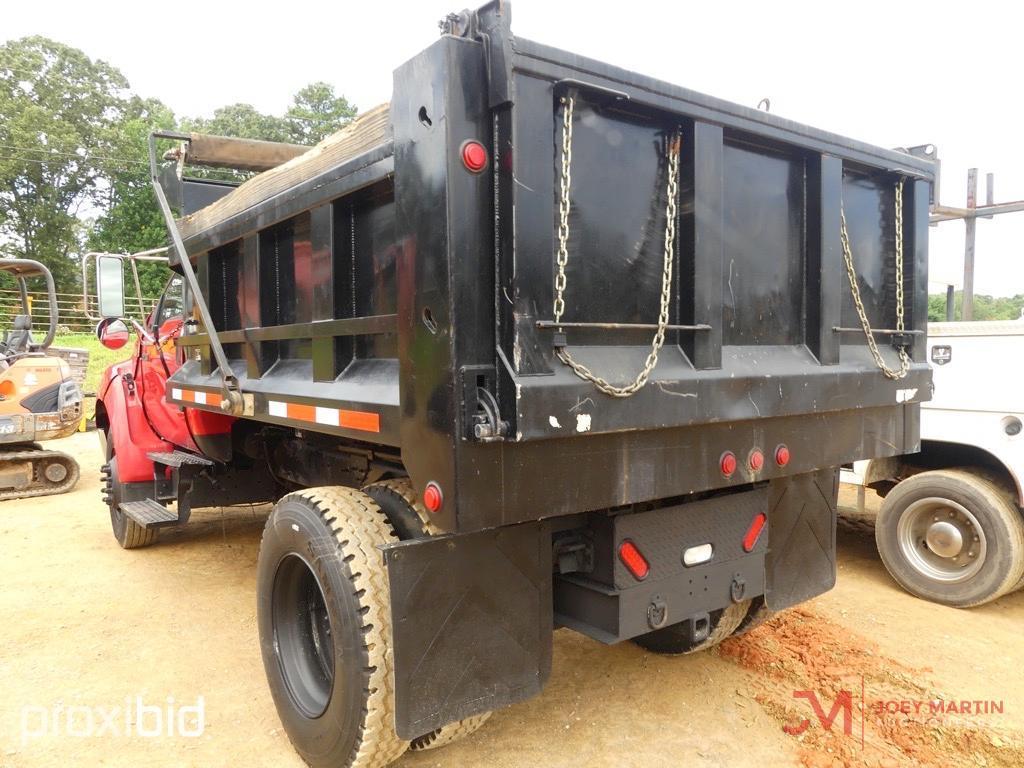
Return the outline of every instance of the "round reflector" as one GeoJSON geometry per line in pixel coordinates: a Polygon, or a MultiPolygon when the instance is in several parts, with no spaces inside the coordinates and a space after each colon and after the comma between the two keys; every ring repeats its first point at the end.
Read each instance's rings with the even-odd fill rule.
{"type": "Polygon", "coordinates": [[[786,445],[779,445],[776,450],[775,457],[776,462],[780,467],[785,466],[789,463],[791,456],[790,451],[786,445]]]}
{"type": "Polygon", "coordinates": [[[754,471],[760,471],[764,465],[764,454],[758,448],[751,451],[749,458],[749,466],[754,471]]]}
{"type": "Polygon", "coordinates": [[[430,512],[435,513],[439,511],[443,503],[443,495],[440,486],[435,482],[431,480],[427,485],[423,493],[423,501],[425,506],[430,512]]]}
{"type": "Polygon", "coordinates": [[[721,472],[724,476],[728,477],[735,473],[737,466],[737,460],[735,454],[730,451],[726,451],[720,458],[720,468],[721,472]]]}
{"type": "Polygon", "coordinates": [[[483,170],[487,164],[488,157],[486,148],[479,142],[471,140],[463,144],[461,153],[463,162],[466,168],[472,172],[477,173],[483,170]]]}

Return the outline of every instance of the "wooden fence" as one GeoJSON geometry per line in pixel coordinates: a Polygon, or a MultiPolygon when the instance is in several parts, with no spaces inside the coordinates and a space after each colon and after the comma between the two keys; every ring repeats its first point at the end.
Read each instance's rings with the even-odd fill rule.
{"type": "MultiPolygon", "coordinates": [[[[86,313],[82,295],[57,293],[58,333],[93,333],[96,326],[96,320],[90,320],[86,313]]],[[[0,289],[0,332],[10,329],[14,316],[23,313],[19,291],[15,289],[0,289]]],[[[33,322],[33,336],[38,339],[49,323],[49,302],[45,292],[31,290],[29,297],[33,322]]],[[[125,296],[126,309],[131,316],[140,319],[146,317],[154,308],[159,298],[146,297],[140,300],[134,297],[125,296]]],[[[95,295],[90,295],[88,298],[90,314],[97,316],[95,295]]]]}

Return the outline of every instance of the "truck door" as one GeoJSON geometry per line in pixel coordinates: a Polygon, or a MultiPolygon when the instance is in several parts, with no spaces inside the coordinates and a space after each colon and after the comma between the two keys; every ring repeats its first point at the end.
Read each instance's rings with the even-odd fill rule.
{"type": "Polygon", "coordinates": [[[175,343],[180,334],[184,320],[183,278],[174,274],[170,279],[156,307],[146,322],[153,336],[153,341],[142,340],[138,375],[146,415],[155,432],[163,439],[175,445],[196,451],[183,411],[177,406],[166,402],[166,384],[168,377],[175,372],[181,363],[175,343]]]}

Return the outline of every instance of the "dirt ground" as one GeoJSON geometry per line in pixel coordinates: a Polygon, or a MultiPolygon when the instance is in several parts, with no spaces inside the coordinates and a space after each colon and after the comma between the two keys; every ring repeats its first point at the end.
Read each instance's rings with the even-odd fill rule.
{"type": "MultiPolygon", "coordinates": [[[[876,556],[869,526],[845,524],[839,530],[839,582],[833,591],[708,654],[660,658],[628,643],[610,648],[565,630],[555,633],[553,674],[542,696],[495,713],[476,735],[449,748],[404,756],[399,768],[434,766],[554,767],[567,766],[805,766],[812,768],[923,766],[1024,766],[1024,590],[978,610],[958,611],[914,599],[895,586],[876,556]],[[815,717],[813,697],[826,719],[840,702],[830,731],[815,717]],[[939,702],[943,711],[932,715],[930,702],[939,702]],[[909,713],[877,711],[880,704],[909,713]]],[[[97,436],[81,433],[61,442],[82,463],[83,477],[75,491],[60,497],[0,504],[0,766],[301,766],[280,726],[264,678],[256,636],[254,586],[257,551],[265,510],[236,509],[199,511],[183,531],[164,531],[157,547],[127,552],[116,547],[99,493],[97,436]],[[132,714],[138,703],[158,710],[197,706],[202,698],[202,735],[140,736],[142,728],[154,729],[156,714],[132,714]]],[[[198,709],[184,709],[186,733],[198,730],[198,709]]]]}

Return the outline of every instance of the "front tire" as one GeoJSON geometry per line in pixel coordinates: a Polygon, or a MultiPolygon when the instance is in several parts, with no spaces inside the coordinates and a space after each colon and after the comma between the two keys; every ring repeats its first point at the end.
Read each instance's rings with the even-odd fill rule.
{"type": "Polygon", "coordinates": [[[409,745],[394,732],[394,689],[390,600],[386,570],[377,546],[398,540],[377,504],[361,491],[340,487],[323,487],[291,493],[277,503],[266,524],[259,553],[257,575],[257,619],[264,665],[275,706],[292,744],[305,761],[314,767],[383,768],[404,753],[409,745]]]}
{"type": "Polygon", "coordinates": [[[121,512],[119,506],[123,500],[123,487],[119,479],[117,467],[117,459],[108,440],[107,463],[101,467],[101,480],[104,490],[104,501],[108,504],[112,531],[119,545],[124,549],[133,549],[152,545],[156,541],[158,532],[157,528],[145,528],[121,512]]]}
{"type": "Polygon", "coordinates": [[[995,482],[968,470],[957,469],[923,472],[900,482],[885,498],[877,517],[875,531],[877,548],[887,570],[902,587],[916,596],[953,607],[973,607],[993,600],[1013,590],[1024,578],[1024,519],[1011,494],[995,482]]]}

